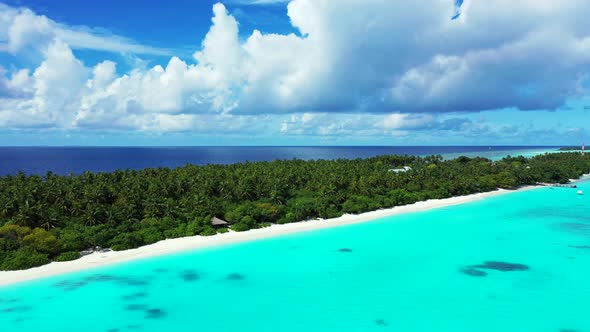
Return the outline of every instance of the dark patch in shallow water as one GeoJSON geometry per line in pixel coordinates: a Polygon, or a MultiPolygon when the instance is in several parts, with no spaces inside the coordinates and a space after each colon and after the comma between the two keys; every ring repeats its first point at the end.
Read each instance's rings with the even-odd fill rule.
{"type": "Polygon", "coordinates": [[[17,306],[15,307],[11,307],[3,309],[2,312],[9,313],[20,313],[29,311],[33,308],[30,306],[17,306]]]}
{"type": "Polygon", "coordinates": [[[132,300],[140,298],[143,298],[147,296],[147,293],[143,292],[139,292],[131,294],[122,296],[121,295],[121,299],[126,300],[132,300]]]}
{"type": "Polygon", "coordinates": [[[590,224],[584,223],[578,223],[573,222],[569,223],[561,223],[558,225],[560,229],[562,229],[570,232],[577,233],[585,235],[590,235],[590,224]]]}
{"type": "Polygon", "coordinates": [[[18,299],[14,298],[9,299],[7,298],[0,298],[0,304],[5,303],[15,303],[19,301],[18,299]]]}
{"type": "Polygon", "coordinates": [[[118,328],[111,328],[113,329],[108,329],[107,332],[118,332],[121,330],[118,328]]]}
{"type": "Polygon", "coordinates": [[[149,284],[147,280],[131,277],[122,277],[103,274],[96,275],[85,278],[86,282],[115,282],[123,285],[136,286],[141,286],[149,284]]]}
{"type": "Polygon", "coordinates": [[[129,304],[131,305],[127,305],[125,308],[126,311],[143,311],[147,309],[147,305],[139,304],[129,304]]]}
{"type": "Polygon", "coordinates": [[[122,278],[121,278],[117,281],[120,285],[121,284],[129,286],[145,286],[149,284],[150,283],[146,280],[135,278],[124,277],[122,278]]]}
{"type": "Polygon", "coordinates": [[[376,325],[379,326],[384,326],[382,327],[388,326],[388,324],[385,320],[381,319],[376,319],[375,322],[376,325]]]}
{"type": "Polygon", "coordinates": [[[89,276],[84,279],[88,282],[103,282],[114,281],[118,279],[117,277],[111,275],[103,274],[98,274],[90,276],[89,276]]]}
{"type": "Polygon", "coordinates": [[[230,273],[232,274],[228,274],[225,279],[228,280],[236,281],[239,280],[244,280],[245,278],[245,276],[241,274],[237,273],[230,273]]]}
{"type": "Polygon", "coordinates": [[[190,270],[186,270],[181,273],[181,277],[184,281],[188,282],[200,280],[200,275],[195,271],[190,270]]]}
{"type": "Polygon", "coordinates": [[[512,263],[497,261],[487,261],[482,264],[467,266],[459,270],[462,273],[470,276],[477,277],[484,277],[488,275],[488,273],[481,270],[494,270],[503,272],[520,271],[526,271],[530,269],[529,266],[522,264],[512,263]]]}
{"type": "Polygon", "coordinates": [[[87,282],[83,281],[71,281],[65,280],[54,284],[54,286],[62,289],[65,291],[72,291],[87,285],[87,282]]]}
{"type": "Polygon", "coordinates": [[[570,248],[581,249],[589,249],[590,251],[590,246],[586,245],[569,245],[570,248]]]}
{"type": "Polygon", "coordinates": [[[146,318],[151,319],[158,319],[164,317],[166,314],[163,310],[159,309],[150,309],[146,311],[146,318]]]}
{"type": "Polygon", "coordinates": [[[471,267],[466,267],[460,270],[464,274],[475,277],[483,277],[487,276],[487,272],[479,270],[475,268],[471,267]]]}
{"type": "Polygon", "coordinates": [[[349,248],[341,248],[337,250],[340,252],[345,253],[351,253],[353,250],[349,248]]]}
{"type": "MultiPolygon", "coordinates": [[[[517,215],[523,215],[527,217],[535,217],[540,216],[549,217],[553,217],[558,220],[562,220],[565,219],[570,220],[570,223],[590,223],[590,215],[586,214],[584,205],[577,204],[575,205],[569,205],[567,209],[556,207],[548,207],[544,208],[537,206],[528,210],[523,213],[517,215]]],[[[561,226],[558,223],[557,226],[561,226]]],[[[568,222],[563,223],[567,224],[568,222]]]]}
{"type": "Polygon", "coordinates": [[[579,332],[578,330],[570,329],[560,329],[559,332],[579,332]]]}
{"type": "Polygon", "coordinates": [[[169,270],[165,268],[156,268],[152,271],[159,273],[167,272],[169,270]]]}
{"type": "Polygon", "coordinates": [[[89,276],[83,279],[78,281],[66,280],[59,282],[53,285],[56,287],[62,288],[64,290],[69,291],[78,289],[92,283],[114,282],[121,285],[130,286],[144,286],[150,283],[146,280],[137,278],[129,277],[120,277],[111,275],[103,274],[99,274],[95,275],[89,276]]]}
{"type": "Polygon", "coordinates": [[[482,269],[495,270],[504,272],[515,271],[525,271],[531,269],[527,265],[515,263],[511,263],[498,261],[487,261],[483,264],[471,266],[471,268],[482,269]]]}
{"type": "Polygon", "coordinates": [[[127,328],[130,329],[137,329],[141,328],[141,325],[137,324],[133,324],[131,325],[127,325],[127,328]]]}

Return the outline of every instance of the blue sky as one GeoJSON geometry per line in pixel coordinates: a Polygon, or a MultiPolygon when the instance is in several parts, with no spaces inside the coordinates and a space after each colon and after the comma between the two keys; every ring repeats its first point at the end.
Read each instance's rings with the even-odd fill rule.
{"type": "Polygon", "coordinates": [[[310,0],[154,1],[0,0],[0,145],[512,145],[563,145],[590,141],[590,24],[583,14],[588,7],[584,0],[498,0],[482,1],[431,0],[426,2],[367,0],[310,0]]]}

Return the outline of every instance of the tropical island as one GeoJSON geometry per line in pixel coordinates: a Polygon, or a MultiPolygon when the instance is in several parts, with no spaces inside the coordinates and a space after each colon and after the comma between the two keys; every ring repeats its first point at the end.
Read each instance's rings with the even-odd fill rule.
{"type": "Polygon", "coordinates": [[[583,147],[581,146],[567,146],[563,147],[561,147],[560,146],[559,151],[582,151],[583,149],[583,147]]]}
{"type": "Polygon", "coordinates": [[[446,161],[440,156],[419,157],[394,155],[352,160],[283,160],[264,162],[200,166],[188,165],[177,169],[162,168],[139,170],[122,170],[109,173],[92,173],[64,176],[48,173],[44,176],[19,174],[0,178],[0,270],[26,269],[57,261],[75,260],[88,248],[108,248],[119,251],[155,243],[162,240],[199,235],[207,236],[230,231],[240,232],[263,227],[319,218],[331,218],[400,206],[433,199],[441,199],[541,183],[566,183],[590,172],[590,156],[577,153],[557,153],[531,157],[507,157],[498,161],[481,158],[461,157],[446,161]]]}

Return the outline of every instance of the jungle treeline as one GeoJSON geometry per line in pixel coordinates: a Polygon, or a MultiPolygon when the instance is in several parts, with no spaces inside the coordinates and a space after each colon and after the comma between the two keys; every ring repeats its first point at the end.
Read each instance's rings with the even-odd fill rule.
{"type": "Polygon", "coordinates": [[[590,171],[590,156],[577,153],[554,153],[529,158],[508,157],[496,162],[483,158],[461,157],[446,161],[440,156],[419,157],[394,155],[352,160],[284,160],[226,165],[186,166],[174,169],[162,168],[139,170],[121,170],[110,173],[89,173],[64,176],[48,173],[44,176],[19,174],[0,178],[0,270],[24,269],[56,261],[72,260],[80,257],[80,251],[97,247],[121,250],[138,247],[165,239],[197,235],[212,235],[229,229],[213,229],[210,218],[216,217],[229,221],[231,230],[238,231],[264,227],[272,223],[288,223],[316,218],[334,218],[346,213],[358,213],[408,204],[429,199],[437,199],[546,182],[565,183],[590,171]],[[397,172],[392,170],[409,166],[410,170],[397,172]]]}

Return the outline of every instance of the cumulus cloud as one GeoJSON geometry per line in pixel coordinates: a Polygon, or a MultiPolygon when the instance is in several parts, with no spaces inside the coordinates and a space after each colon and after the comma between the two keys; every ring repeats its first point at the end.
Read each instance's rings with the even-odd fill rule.
{"type": "Polygon", "coordinates": [[[105,61],[90,69],[75,57],[72,48],[84,48],[158,54],[162,50],[145,48],[120,37],[105,37],[88,30],[71,28],[28,10],[0,6],[0,41],[4,50],[13,53],[37,51],[43,59],[37,68],[0,70],[0,127],[43,126],[65,128],[110,128],[153,131],[207,131],[214,124],[230,130],[254,127],[262,122],[275,124],[277,131],[285,134],[314,133],[321,135],[356,132],[393,134],[419,130],[458,130],[471,124],[462,118],[441,119],[437,114],[444,112],[473,112],[505,108],[557,110],[568,100],[585,94],[590,65],[590,22],[584,18],[587,0],[506,0],[472,1],[432,0],[427,3],[374,0],[292,0],[288,5],[288,16],[297,34],[266,34],[256,30],[245,38],[240,38],[238,22],[221,3],[214,5],[211,28],[189,62],[173,56],[165,66],[138,67],[122,75],[117,74],[117,63],[105,61]]]}
{"type": "Polygon", "coordinates": [[[428,131],[432,136],[442,133],[457,132],[461,131],[473,123],[470,119],[459,117],[442,118],[439,114],[404,114],[400,113],[388,114],[353,114],[331,113],[304,113],[291,115],[281,122],[280,133],[286,135],[329,136],[352,136],[356,135],[365,136],[406,136],[412,133],[428,131]]]}

